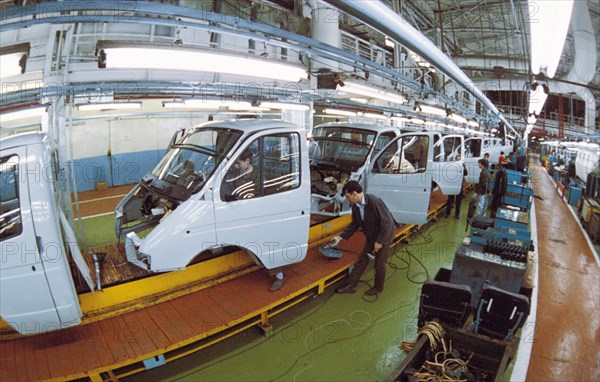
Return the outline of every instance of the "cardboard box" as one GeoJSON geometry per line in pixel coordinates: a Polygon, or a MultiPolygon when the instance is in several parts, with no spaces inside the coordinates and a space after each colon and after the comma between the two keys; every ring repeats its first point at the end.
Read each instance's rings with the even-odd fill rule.
{"type": "Polygon", "coordinates": [[[96,183],[96,189],[99,191],[106,191],[108,188],[107,182],[103,181],[96,183]]]}

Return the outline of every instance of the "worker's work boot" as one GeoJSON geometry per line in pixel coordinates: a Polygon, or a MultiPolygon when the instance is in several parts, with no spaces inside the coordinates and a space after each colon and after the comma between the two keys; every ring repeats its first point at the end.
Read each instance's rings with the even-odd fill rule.
{"type": "Polygon", "coordinates": [[[346,285],[341,287],[340,287],[335,290],[336,293],[355,293],[355,287],[349,284],[346,285]]]}
{"type": "Polygon", "coordinates": [[[278,278],[276,278],[269,289],[270,292],[273,292],[278,290],[282,288],[285,282],[285,277],[284,277],[280,279],[278,278]]]}

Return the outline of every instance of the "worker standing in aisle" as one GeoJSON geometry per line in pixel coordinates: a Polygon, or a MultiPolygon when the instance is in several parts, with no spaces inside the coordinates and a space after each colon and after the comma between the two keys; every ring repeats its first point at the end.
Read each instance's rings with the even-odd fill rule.
{"type": "Polygon", "coordinates": [[[366,241],[359,255],[358,261],[351,272],[346,285],[336,289],[336,293],[355,293],[357,285],[369,262],[370,256],[374,256],[375,264],[375,282],[373,287],[367,291],[364,295],[372,296],[382,292],[384,288],[384,284],[389,248],[393,237],[395,226],[393,216],[383,201],[379,198],[373,195],[363,193],[362,186],[356,181],[352,180],[347,182],[342,189],[342,193],[352,205],[352,222],[341,234],[332,239],[331,245],[337,245],[342,239],[347,240],[359,229],[366,235],[366,241]]]}

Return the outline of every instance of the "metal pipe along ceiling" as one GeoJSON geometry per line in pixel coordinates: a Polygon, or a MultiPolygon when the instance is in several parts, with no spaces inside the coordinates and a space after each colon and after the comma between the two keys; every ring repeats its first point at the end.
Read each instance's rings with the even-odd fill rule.
{"type": "Polygon", "coordinates": [[[494,105],[462,70],[448,57],[428,39],[399,15],[380,1],[334,0],[323,0],[380,31],[418,54],[429,62],[469,92],[495,115],[499,117],[508,127],[516,133],[514,129],[494,105]]]}

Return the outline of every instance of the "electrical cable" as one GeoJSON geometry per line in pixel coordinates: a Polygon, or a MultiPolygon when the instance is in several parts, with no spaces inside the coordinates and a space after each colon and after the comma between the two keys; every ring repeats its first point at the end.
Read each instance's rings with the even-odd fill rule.
{"type": "MultiPolygon", "coordinates": [[[[320,326],[307,334],[305,337],[305,348],[308,350],[302,355],[283,373],[269,380],[270,381],[280,380],[282,378],[292,370],[305,355],[310,354],[312,355],[312,360],[310,364],[295,374],[293,380],[295,381],[299,374],[313,366],[315,357],[312,353],[316,350],[320,349],[328,345],[335,344],[345,341],[354,339],[362,336],[379,323],[392,317],[395,312],[402,308],[412,306],[416,302],[416,298],[415,301],[407,302],[404,304],[400,304],[401,301],[396,305],[394,309],[384,312],[371,323],[366,323],[363,331],[357,334],[341,338],[334,341],[326,342],[318,346],[313,349],[309,349],[306,343],[306,339],[315,331],[326,327],[334,322],[342,322],[350,326],[350,321],[343,319],[335,320],[320,326]],[[388,317],[384,316],[391,315],[388,317]]],[[[368,312],[364,312],[368,315],[368,312]]]]}
{"type": "MultiPolygon", "coordinates": [[[[365,322],[361,322],[353,320],[350,321],[343,319],[331,321],[307,333],[305,339],[305,344],[306,352],[302,355],[283,373],[270,380],[276,380],[280,379],[291,371],[305,355],[311,354],[325,346],[360,337],[368,332],[372,327],[388,318],[384,318],[404,307],[414,306],[418,298],[413,301],[400,305],[400,300],[394,309],[384,312],[371,323],[369,320],[365,322]],[[352,323],[359,323],[364,327],[363,331],[355,335],[345,337],[330,342],[326,342],[312,349],[309,349],[306,340],[313,333],[326,327],[335,322],[341,322],[347,324],[350,328],[352,323]]],[[[424,243],[408,243],[406,247],[399,251],[395,251],[388,260],[388,265],[392,271],[386,276],[386,281],[393,277],[398,270],[406,270],[409,282],[420,285],[430,278],[427,268],[413,253],[408,250],[409,246],[421,245],[433,242],[432,232],[449,224],[445,223],[430,230],[425,234],[418,232],[419,237],[423,239],[424,243]],[[426,274],[426,280],[422,281],[418,281],[410,277],[411,257],[421,266],[424,271],[417,274],[426,274]],[[398,256],[404,250],[408,255],[408,261],[398,256]],[[396,258],[403,262],[405,266],[398,265],[394,261],[396,258]]],[[[299,322],[308,318],[317,313],[335,294],[331,293],[323,302],[323,303],[309,314],[295,320],[275,331],[271,337],[262,340],[244,349],[209,363],[199,368],[180,376],[177,380],[181,380],[186,378],[193,374],[243,354],[260,346],[299,322]]],[[[311,367],[314,362],[314,354],[311,364],[300,371],[294,376],[294,380],[302,372],[311,367]]],[[[374,302],[378,300],[378,296],[373,296],[374,299],[367,298],[363,295],[362,299],[367,302],[374,302]]],[[[343,252],[352,253],[360,256],[360,253],[354,250],[344,249],[343,252]]],[[[359,283],[364,283],[370,287],[369,280],[360,280],[359,283]]]]}

